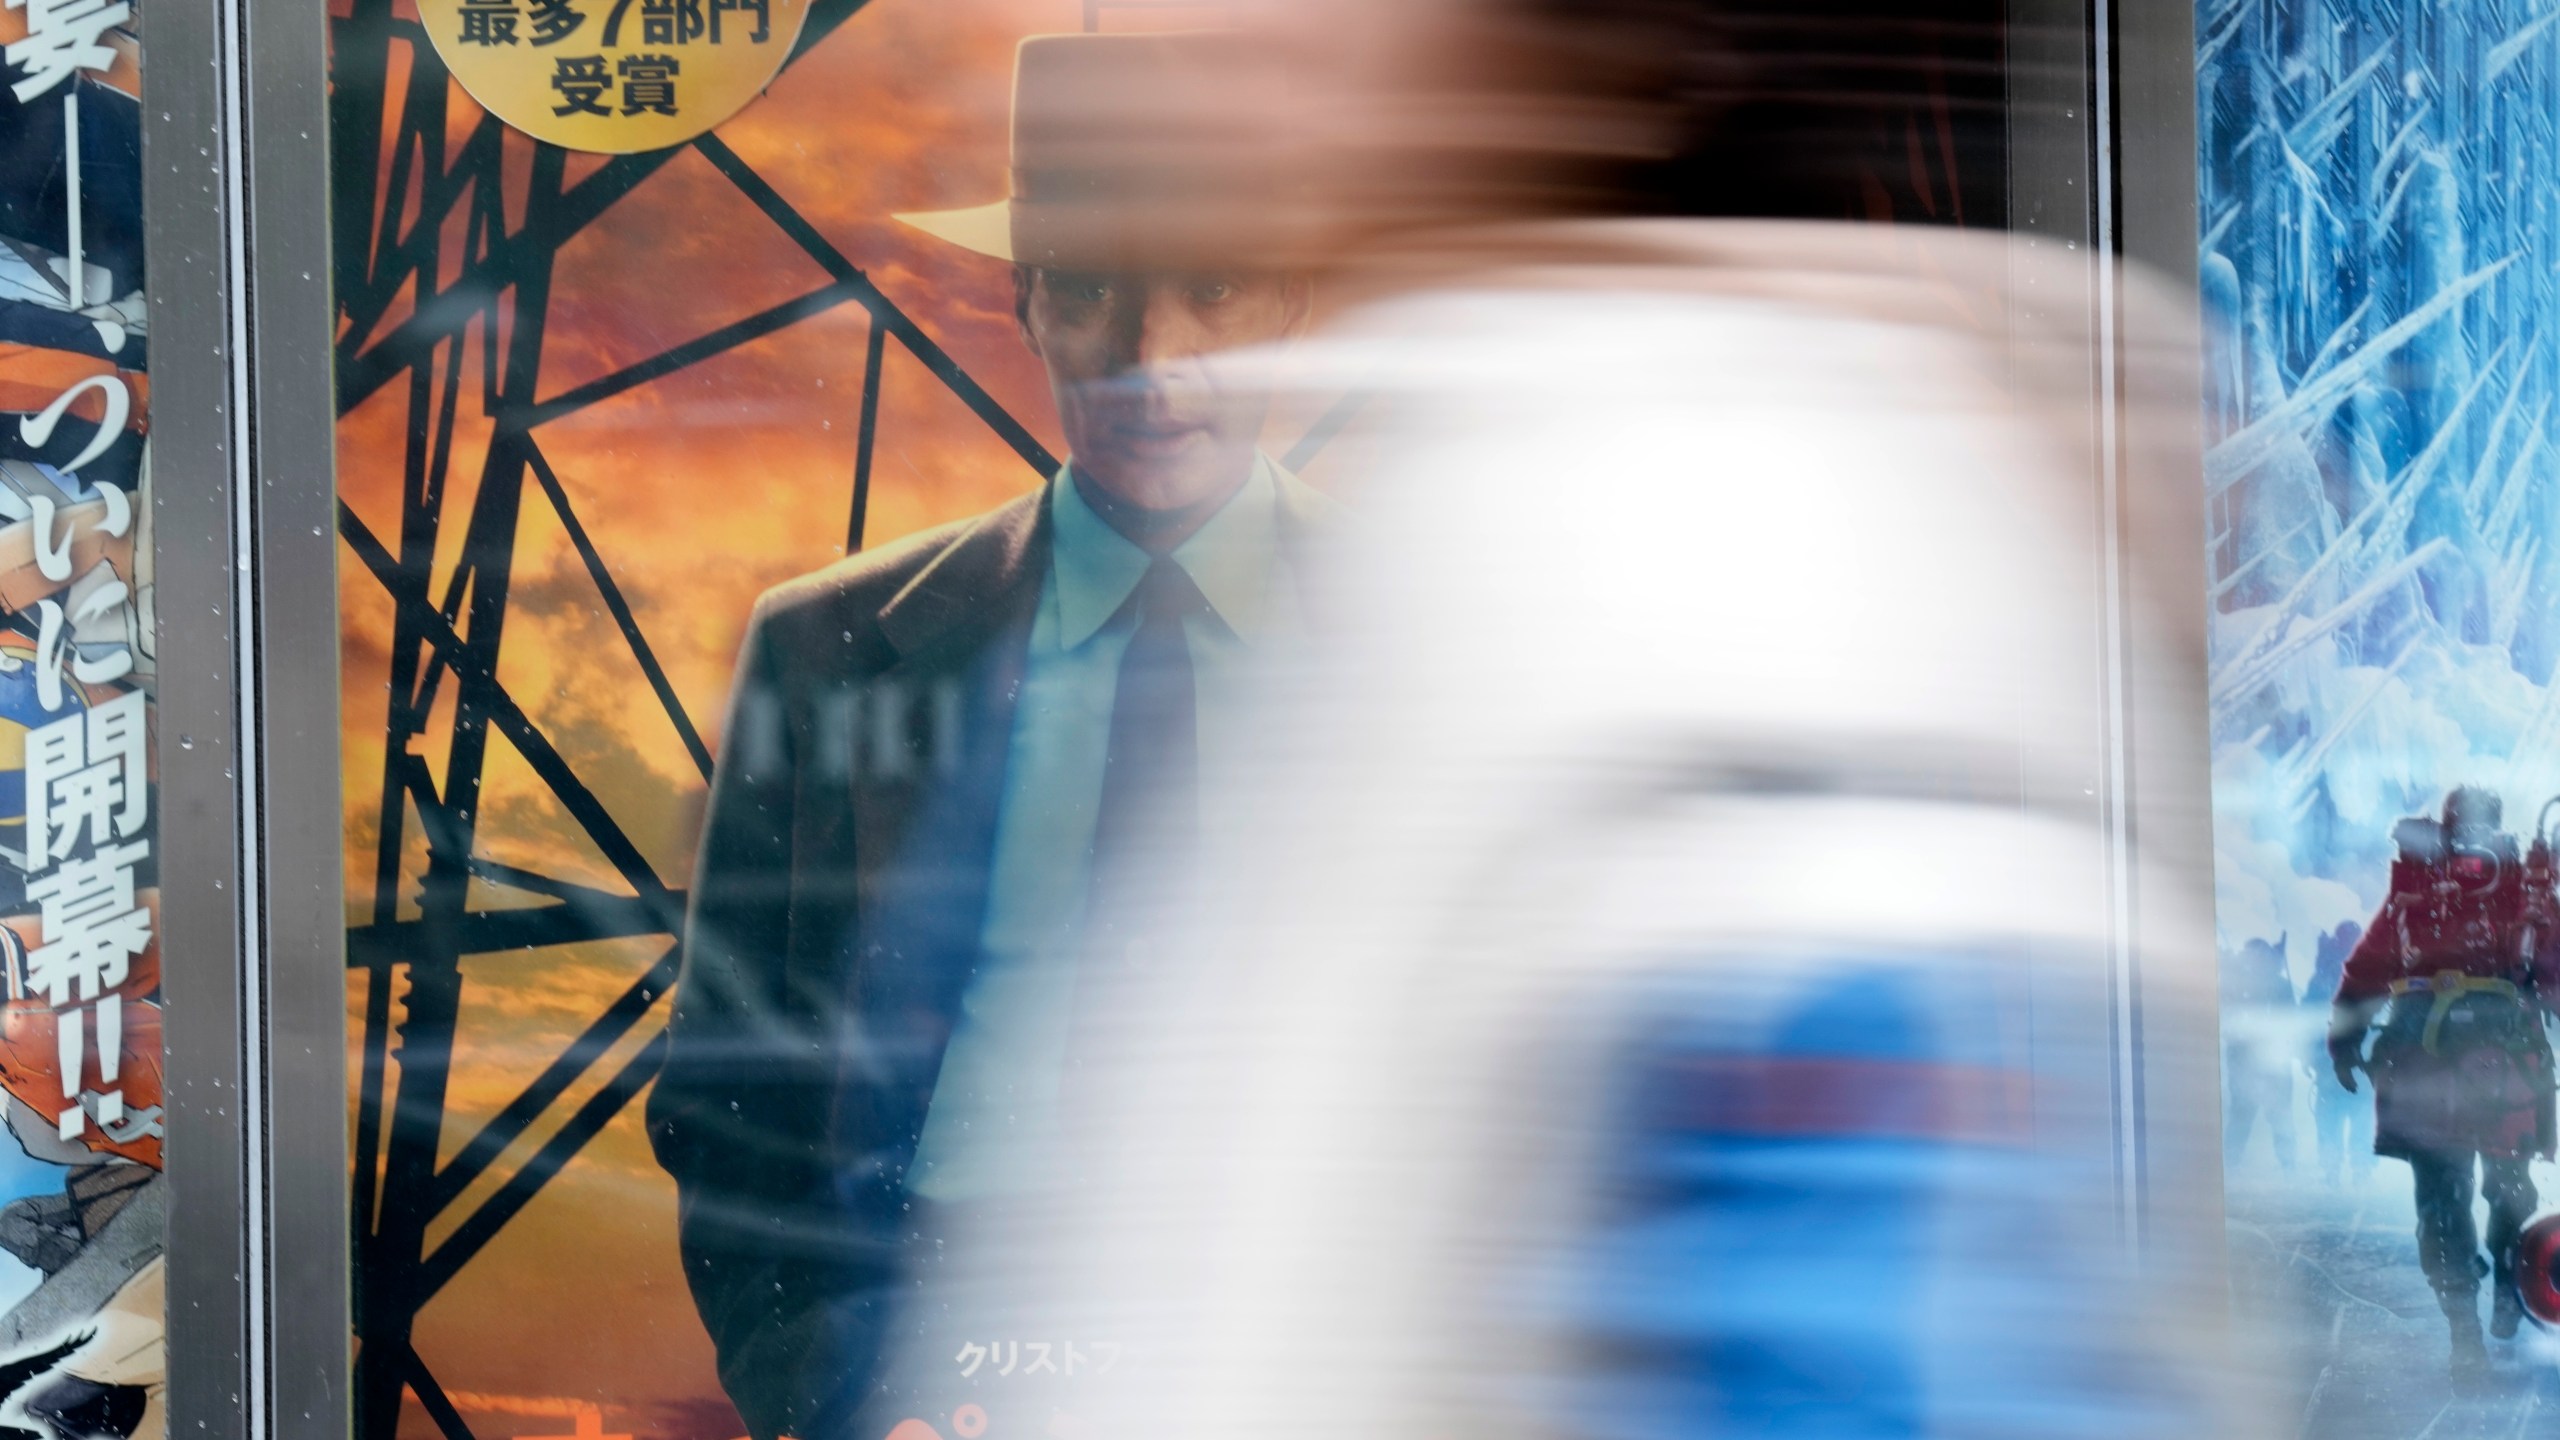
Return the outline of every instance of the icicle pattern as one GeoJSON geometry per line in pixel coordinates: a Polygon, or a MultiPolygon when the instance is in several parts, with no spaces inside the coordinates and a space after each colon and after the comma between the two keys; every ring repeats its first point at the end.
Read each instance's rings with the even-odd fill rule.
{"type": "Polygon", "coordinates": [[[2198,11],[2202,289],[2209,329],[2207,471],[2212,576],[2211,687],[2222,942],[2227,954],[2254,940],[2283,945],[2299,984],[2321,933],[2369,915],[2382,898],[2394,820],[2435,806],[2454,784],[2485,783],[2505,795],[2510,824],[2522,828],[2560,787],[2560,361],[2560,16],[2547,0],[2201,0],[2198,11]]]}

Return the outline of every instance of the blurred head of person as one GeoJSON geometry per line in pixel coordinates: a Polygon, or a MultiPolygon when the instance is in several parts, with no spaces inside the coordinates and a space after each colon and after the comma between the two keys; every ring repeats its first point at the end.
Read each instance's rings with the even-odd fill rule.
{"type": "Polygon", "coordinates": [[[1397,0],[1289,0],[1262,19],[1323,95],[1306,117],[1324,149],[1334,221],[1356,233],[1485,220],[1628,215],[1906,221],[1999,226],[2005,173],[2009,47],[2002,0],[1397,0]]]}
{"type": "Polygon", "coordinates": [[[1222,352],[1286,341],[1306,325],[1311,285],[1293,266],[1285,229],[1298,208],[1274,202],[1289,186],[1282,71],[1273,53],[1232,32],[1036,35],[1019,48],[1013,94],[1010,195],[989,206],[899,217],[936,236],[1014,266],[1014,310],[1023,340],[1045,366],[1078,480],[1126,515],[1168,517],[1214,509],[1250,475],[1269,397],[1225,383],[1211,360],[1222,352]]]}

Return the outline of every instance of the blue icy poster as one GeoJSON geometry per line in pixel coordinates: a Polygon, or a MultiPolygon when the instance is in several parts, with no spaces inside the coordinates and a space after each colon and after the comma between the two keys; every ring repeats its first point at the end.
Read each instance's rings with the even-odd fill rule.
{"type": "Polygon", "coordinates": [[[2303,1434],[2330,1437],[2532,1435],[2560,1425],[2560,1335],[2529,1313],[2554,1306],[2550,1213],[2560,1210],[2553,1128],[2552,1010],[2560,1007],[2560,904],[2549,842],[2560,821],[2560,487],[2560,8],[2542,0],[2203,0],[2197,13],[2202,287],[2206,315],[2213,731],[2231,1249],[2243,1303],[2285,1347],[2303,1434]]]}

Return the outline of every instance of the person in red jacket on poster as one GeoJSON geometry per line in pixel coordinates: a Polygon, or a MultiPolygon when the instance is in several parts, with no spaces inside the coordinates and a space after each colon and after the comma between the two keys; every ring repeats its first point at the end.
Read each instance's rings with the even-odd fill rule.
{"type": "Polygon", "coordinates": [[[2472,1209],[2483,1190],[2491,1206],[2487,1245],[2495,1279],[2492,1330],[2501,1339],[2513,1337],[2522,1319],[2515,1274],[2517,1238],[2539,1204],[2529,1162],[2554,1155],[2553,1053],[2544,1028],[2552,997],[2560,995],[2560,956],[2552,953],[2554,871],[2548,842],[2538,838],[2527,856],[2501,827],[2500,797],[2484,789],[2463,786],[2446,797],[2441,819],[2414,818],[2400,822],[2389,895],[2346,963],[2332,1007],[2329,1052],[2338,1082],[2352,1093],[2359,1068],[2374,1080],[2377,1154],[2407,1160],[2414,1174],[2419,1259],[2451,1326],[2452,1368],[2458,1378],[2477,1377],[2487,1368],[2477,1300],[2484,1269],[2472,1209]]]}

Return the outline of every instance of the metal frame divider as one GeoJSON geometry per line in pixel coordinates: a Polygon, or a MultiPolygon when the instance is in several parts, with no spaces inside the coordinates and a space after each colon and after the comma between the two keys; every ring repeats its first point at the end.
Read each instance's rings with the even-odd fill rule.
{"type": "MultiPolygon", "coordinates": [[[[2021,294],[2021,312],[2039,328],[2084,339],[2094,554],[2103,576],[2100,652],[2106,731],[2096,817],[2108,836],[2107,883],[2113,908],[2109,1016],[2119,1213],[2126,1239],[2138,1250],[2156,1219],[2191,1225],[2210,1215],[2211,1234],[2181,1236],[2186,1253],[2220,1253],[2220,1194],[2156,1197],[2149,1186],[2155,1172],[2219,1179],[2218,1018],[2164,974],[2145,974],[2142,955],[2212,955],[2211,913],[2194,909],[2165,872],[2210,864],[2209,755],[2201,693],[2191,715],[2150,702],[2192,687],[2195,677],[2172,672],[2202,654],[2205,612],[2201,355],[2195,330],[2196,196],[2192,10],[2188,5],[2098,0],[2011,0],[2012,225],[2030,253],[2059,247],[2087,263],[2062,267],[2068,293],[2021,294]],[[2135,604],[2134,549],[2143,539],[2141,602],[2135,604]],[[2161,541],[2191,534],[2191,547],[2161,541]]],[[[2058,271],[2040,266],[2033,283],[2050,287],[2058,271]]]]}
{"type": "Polygon", "coordinates": [[[338,723],[333,434],[325,147],[326,35],[318,8],[296,0],[212,0],[153,8],[146,40],[143,116],[148,283],[154,330],[155,583],[160,624],[161,869],[167,961],[167,1152],[174,1198],[168,1239],[171,1427],[198,1440],[346,1434],[347,1296],[343,922],[337,783],[338,723]]]}
{"type": "MultiPolygon", "coordinates": [[[[2154,288],[2151,305],[2120,303],[2107,336],[2109,360],[2148,356],[2148,363],[2115,370],[2104,399],[2119,417],[2109,461],[2122,478],[2113,498],[2122,533],[2185,536],[2190,542],[2152,556],[2153,609],[2126,610],[2119,641],[2134,688],[2158,683],[2160,666],[2193,664],[2198,673],[2164,678],[2194,691],[2194,710],[2163,719],[2157,707],[2127,710],[2125,807],[2145,840],[2130,878],[2143,903],[2133,912],[2152,954],[2175,946],[2211,967],[2217,954],[2211,903],[2192,910],[2162,904],[2158,871],[2180,861],[2211,873],[2212,845],[2210,734],[2201,689],[2209,597],[2201,312],[2196,296],[2199,255],[2195,10],[2185,1],[2087,0],[2096,78],[2097,153],[2105,156],[2103,253],[2154,288]]],[[[2172,995],[2164,977],[2136,976],[2135,994],[2156,1020],[2143,1029],[2135,1120],[2154,1146],[2177,1146],[2175,1174],[2204,1179],[2211,1191],[2178,1196],[2174,1214],[2196,1229],[2180,1239],[2190,1255],[2223,1255],[2221,1044],[2216,995],[2172,995]]],[[[2221,1265],[2201,1279],[2228,1294],[2221,1265]]]]}

